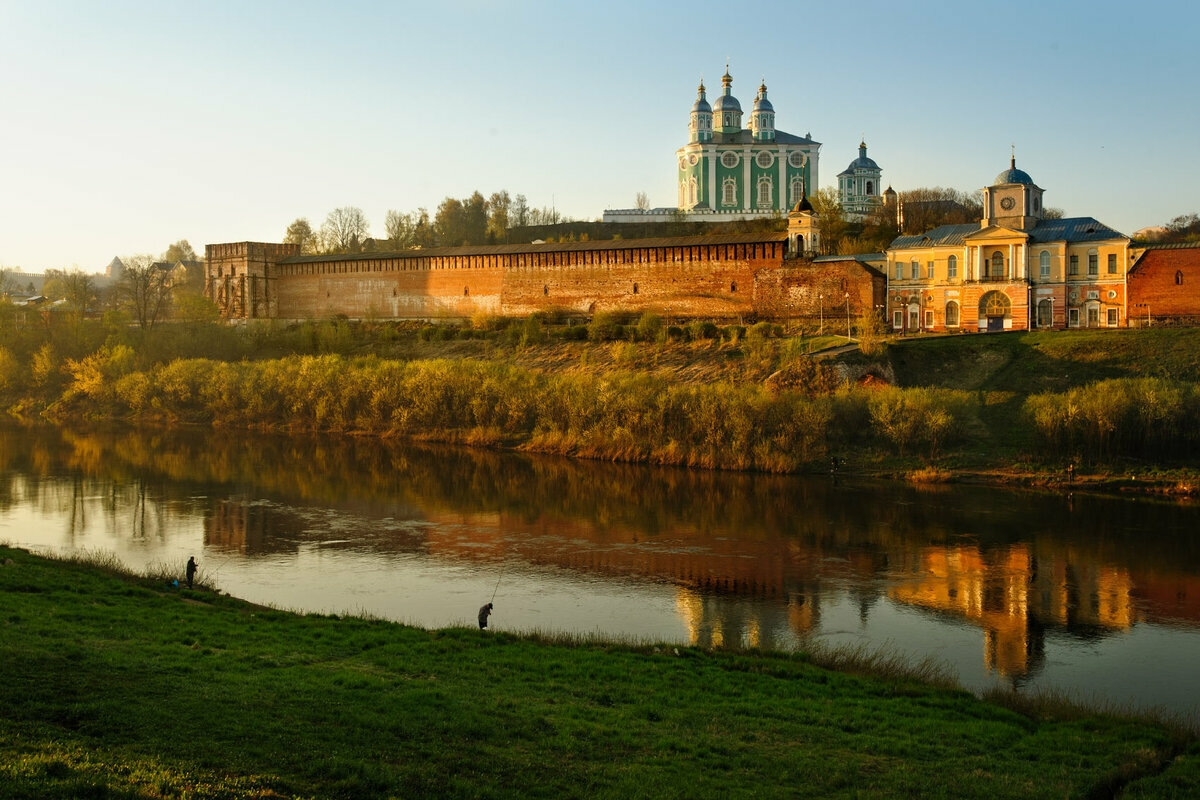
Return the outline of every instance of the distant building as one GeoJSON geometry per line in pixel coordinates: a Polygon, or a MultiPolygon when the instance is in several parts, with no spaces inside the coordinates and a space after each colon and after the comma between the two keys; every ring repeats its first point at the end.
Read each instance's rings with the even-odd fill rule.
{"type": "Polygon", "coordinates": [[[978,223],[944,225],[924,233],[898,236],[887,249],[888,311],[893,331],[995,331],[1039,328],[1114,327],[1127,325],[1126,277],[1131,261],[1130,238],[1089,217],[1044,220],[1043,191],[1027,173],[1015,167],[1015,156],[1007,169],[999,174],[991,186],[984,188],[983,219],[978,223]]]}
{"type": "Polygon", "coordinates": [[[760,85],[750,112],[747,127],[743,127],[743,108],[732,92],[732,78],[727,68],[722,78],[722,92],[710,106],[703,81],[689,115],[689,141],[676,151],[678,196],[676,208],[605,210],[604,222],[641,222],[677,220],[681,211],[687,220],[720,222],[787,214],[804,196],[817,189],[820,144],[807,135],[799,136],[775,128],[775,110],[768,98],[765,82],[760,85]]]}
{"type": "Polygon", "coordinates": [[[867,156],[867,147],[864,140],[859,144],[859,156],[842,172],[838,176],[838,187],[840,203],[843,211],[848,217],[860,219],[870,214],[882,206],[884,202],[880,188],[882,171],[876,162],[867,156]]]}

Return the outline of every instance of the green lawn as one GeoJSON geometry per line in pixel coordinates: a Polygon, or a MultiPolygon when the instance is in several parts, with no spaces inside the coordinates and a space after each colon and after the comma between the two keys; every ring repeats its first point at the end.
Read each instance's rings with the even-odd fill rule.
{"type": "Polygon", "coordinates": [[[1200,755],[1194,735],[1159,723],[1045,707],[1030,715],[894,673],[873,677],[818,666],[803,655],[721,652],[689,648],[553,642],[466,629],[428,631],[377,620],[297,615],[256,607],[203,588],[188,590],[95,564],[54,561],[0,546],[0,797],[798,797],[1097,797],[1121,790],[1146,796],[1195,796],[1200,790],[1200,755]]]}

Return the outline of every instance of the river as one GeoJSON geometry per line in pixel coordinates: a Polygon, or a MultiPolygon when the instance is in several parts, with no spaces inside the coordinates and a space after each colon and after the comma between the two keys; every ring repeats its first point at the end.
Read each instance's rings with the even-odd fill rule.
{"type": "Polygon", "coordinates": [[[209,431],[91,432],[0,427],[0,542],[52,553],[111,553],[132,569],[181,573],[188,556],[197,557],[201,582],[248,600],[303,612],[366,614],[427,627],[473,624],[478,606],[494,598],[493,628],[705,645],[793,649],[809,641],[890,652],[947,665],[968,689],[1052,690],[1114,708],[1156,709],[1200,723],[1200,509],[1190,502],[970,486],[919,487],[855,478],[772,476],[607,464],[368,440],[265,436],[209,431]]]}

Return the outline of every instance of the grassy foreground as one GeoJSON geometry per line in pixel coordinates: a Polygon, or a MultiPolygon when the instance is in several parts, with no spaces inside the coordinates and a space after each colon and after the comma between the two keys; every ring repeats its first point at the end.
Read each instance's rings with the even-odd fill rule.
{"type": "Polygon", "coordinates": [[[173,588],[164,577],[134,577],[102,563],[51,560],[0,545],[0,797],[851,797],[1188,797],[1200,793],[1200,748],[1193,734],[1156,723],[1043,706],[1032,716],[893,672],[880,678],[820,667],[805,655],[715,652],[693,648],[555,642],[465,629],[429,631],[376,620],[293,614],[252,605],[203,588],[173,588]]]}

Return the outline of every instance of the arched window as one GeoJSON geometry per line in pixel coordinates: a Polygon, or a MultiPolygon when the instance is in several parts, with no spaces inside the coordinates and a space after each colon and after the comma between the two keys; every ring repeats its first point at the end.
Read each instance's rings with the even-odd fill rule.
{"type": "Polygon", "coordinates": [[[1050,254],[1046,249],[1040,252],[1039,261],[1039,274],[1041,278],[1050,278],[1050,263],[1051,259],[1050,254]]]}
{"type": "Polygon", "coordinates": [[[953,279],[957,277],[957,265],[958,263],[956,255],[949,255],[947,262],[947,278],[953,279]]]}
{"type": "Polygon", "coordinates": [[[689,182],[688,187],[688,199],[689,205],[695,205],[697,201],[697,181],[695,177],[692,177],[689,182]]]}
{"type": "Polygon", "coordinates": [[[945,311],[945,319],[947,327],[956,327],[960,324],[959,305],[956,301],[950,301],[946,304],[945,311]]]}
{"type": "Polygon", "coordinates": [[[1053,305],[1051,299],[1041,299],[1037,305],[1037,323],[1039,327],[1051,327],[1053,323],[1052,319],[1053,305]]]}
{"type": "Polygon", "coordinates": [[[757,185],[757,205],[760,207],[770,207],[772,204],[772,181],[768,178],[759,178],[757,185]]]}
{"type": "Polygon", "coordinates": [[[1183,285],[1184,281],[1184,277],[1182,271],[1177,271],[1175,275],[1175,281],[1176,285],[1183,285]]]}
{"type": "Polygon", "coordinates": [[[735,206],[737,202],[736,194],[737,196],[736,181],[731,178],[727,178],[723,182],[722,206],[735,206]]]}
{"type": "Polygon", "coordinates": [[[991,268],[990,277],[1002,277],[1004,273],[1004,260],[1001,251],[997,251],[992,254],[991,261],[991,268]]]}
{"type": "Polygon", "coordinates": [[[789,205],[795,206],[794,205],[799,202],[801,195],[802,179],[798,178],[794,178],[790,183],[789,194],[789,205]]]}
{"type": "Polygon", "coordinates": [[[873,193],[874,186],[873,182],[868,180],[866,183],[865,191],[866,195],[872,195],[873,193]]]}

